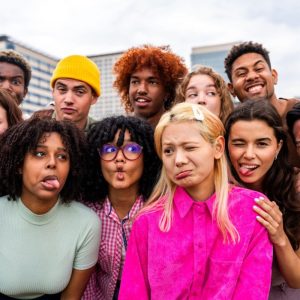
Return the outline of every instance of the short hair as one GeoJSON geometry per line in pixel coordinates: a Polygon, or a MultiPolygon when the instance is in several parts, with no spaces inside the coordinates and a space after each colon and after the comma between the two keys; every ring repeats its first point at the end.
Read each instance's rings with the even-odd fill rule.
{"type": "MultiPolygon", "coordinates": [[[[163,149],[162,148],[162,138],[164,130],[171,124],[180,124],[188,121],[192,124],[196,124],[202,137],[211,145],[215,145],[217,137],[224,135],[224,127],[220,119],[203,106],[190,103],[184,102],[175,105],[169,112],[164,113],[155,129],[154,139],[157,152],[160,158],[162,158],[163,149]],[[198,118],[195,114],[195,110],[199,114],[198,118]],[[202,120],[197,119],[202,116],[202,120]]],[[[230,239],[234,242],[239,239],[239,235],[236,229],[230,220],[228,213],[228,184],[227,167],[225,155],[222,155],[220,159],[215,159],[214,170],[214,184],[216,192],[216,197],[217,201],[215,202],[214,211],[220,230],[223,234],[224,240],[228,242],[230,239]]],[[[162,231],[169,231],[171,227],[172,217],[173,197],[176,186],[167,175],[163,164],[160,178],[152,193],[144,211],[150,210],[157,205],[164,196],[168,197],[163,205],[164,209],[159,226],[162,231]]]]}
{"type": "Polygon", "coordinates": [[[6,90],[2,88],[0,88],[0,107],[2,107],[6,112],[8,127],[10,127],[22,121],[22,112],[17,103],[16,99],[6,90]]]}
{"type": "Polygon", "coordinates": [[[13,50],[4,50],[0,51],[0,62],[5,62],[11,64],[13,64],[21,68],[24,74],[24,80],[26,90],[28,88],[31,77],[32,72],[31,67],[25,58],[19,53],[13,50]]]}
{"type": "Polygon", "coordinates": [[[246,42],[244,42],[233,46],[224,61],[225,71],[231,83],[232,81],[232,66],[235,60],[241,56],[248,53],[256,53],[262,55],[262,56],[267,63],[270,69],[271,69],[271,63],[269,55],[269,51],[261,44],[250,41],[246,42]]]}
{"type": "Polygon", "coordinates": [[[286,120],[288,128],[289,133],[295,143],[295,137],[293,132],[293,128],[296,121],[300,119],[300,102],[297,102],[290,111],[289,110],[286,116],[286,120]]]}
{"type": "Polygon", "coordinates": [[[166,111],[170,108],[175,100],[176,88],[184,76],[187,72],[187,69],[183,61],[183,59],[172,52],[169,47],[157,47],[149,45],[143,45],[145,46],[131,48],[124,53],[114,65],[114,73],[116,74],[116,78],[114,82],[114,86],[118,91],[121,97],[121,101],[126,111],[131,112],[133,111],[133,107],[129,99],[129,90],[131,75],[136,71],[138,71],[144,68],[150,68],[160,78],[165,89],[170,96],[164,104],[166,111]]]}
{"type": "Polygon", "coordinates": [[[226,119],[226,118],[233,109],[233,104],[230,93],[224,80],[221,75],[216,72],[211,68],[206,66],[196,65],[194,68],[194,70],[187,74],[179,86],[177,92],[176,103],[184,102],[185,98],[186,90],[190,81],[193,76],[198,75],[205,75],[210,76],[213,80],[217,91],[220,97],[221,102],[221,106],[220,113],[219,117],[224,124],[226,119]]]}
{"type": "Polygon", "coordinates": [[[143,161],[144,167],[142,175],[139,181],[139,194],[143,196],[144,200],[147,200],[156,182],[160,172],[161,167],[161,163],[155,151],[153,136],[153,130],[150,124],[144,120],[134,117],[121,115],[106,118],[92,124],[88,132],[87,138],[88,146],[88,165],[87,167],[89,174],[86,181],[85,196],[86,200],[91,202],[98,201],[103,202],[108,194],[108,184],[102,174],[98,149],[105,144],[113,141],[118,131],[121,131],[117,142],[117,146],[121,146],[123,144],[125,131],[128,130],[132,141],[136,142],[143,147],[143,161]]]}
{"type": "Polygon", "coordinates": [[[73,200],[81,200],[81,195],[82,183],[84,176],[83,172],[85,163],[86,146],[83,134],[75,125],[67,121],[57,121],[54,119],[47,119],[31,118],[21,122],[5,131],[0,137],[0,196],[9,195],[10,199],[15,200],[22,195],[22,176],[19,171],[23,167],[24,159],[27,153],[35,149],[45,133],[50,133],[54,132],[59,134],[65,147],[70,159],[70,168],[68,176],[64,186],[61,191],[60,195],[62,202],[69,202],[73,200]]]}
{"type": "Polygon", "coordinates": [[[229,165],[232,174],[237,181],[246,186],[248,186],[241,181],[230,160],[228,145],[229,138],[231,133],[231,129],[234,124],[239,121],[248,121],[259,120],[265,122],[274,132],[275,137],[278,143],[282,141],[282,146],[277,156],[272,165],[266,174],[262,183],[262,192],[271,200],[276,202],[283,214],[284,228],[294,249],[299,247],[300,235],[300,225],[298,220],[300,220],[300,204],[295,197],[294,180],[293,169],[288,163],[288,154],[287,135],[283,127],[282,120],[275,108],[266,99],[261,101],[249,100],[238,105],[230,115],[229,115],[225,124],[226,133],[225,137],[226,141],[226,147],[225,147],[229,165]]]}

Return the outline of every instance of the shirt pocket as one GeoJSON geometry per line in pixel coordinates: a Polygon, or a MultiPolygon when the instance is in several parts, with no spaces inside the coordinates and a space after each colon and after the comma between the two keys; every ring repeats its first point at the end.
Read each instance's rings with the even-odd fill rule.
{"type": "Polygon", "coordinates": [[[233,261],[223,260],[212,258],[208,258],[206,272],[205,279],[203,287],[203,299],[216,299],[225,300],[232,299],[238,279],[241,268],[242,262],[237,261],[233,261]]]}

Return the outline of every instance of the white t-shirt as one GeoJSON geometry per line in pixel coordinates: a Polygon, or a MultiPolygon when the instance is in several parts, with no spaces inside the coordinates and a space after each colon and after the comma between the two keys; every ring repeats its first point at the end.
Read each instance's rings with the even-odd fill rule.
{"type": "Polygon", "coordinates": [[[69,282],[73,269],[84,270],[96,265],[100,240],[101,225],[98,216],[91,210],[82,204],[74,201],[65,205],[59,201],[50,211],[42,215],[35,214],[25,206],[21,200],[10,201],[5,196],[0,198],[0,293],[16,298],[23,299],[38,297],[44,294],[52,294],[62,292],[69,282]]]}

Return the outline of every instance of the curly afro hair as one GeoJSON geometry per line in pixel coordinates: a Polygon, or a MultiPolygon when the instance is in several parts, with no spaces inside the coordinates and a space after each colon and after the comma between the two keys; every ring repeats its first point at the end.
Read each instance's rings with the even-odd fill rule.
{"type": "Polygon", "coordinates": [[[15,200],[22,195],[22,176],[19,169],[22,168],[26,154],[34,150],[45,133],[49,133],[54,132],[59,134],[70,158],[70,170],[65,184],[60,193],[62,202],[69,202],[73,200],[80,200],[82,194],[81,189],[84,176],[83,171],[85,167],[86,147],[85,137],[76,126],[69,122],[65,121],[57,121],[53,119],[45,119],[33,118],[21,122],[5,131],[0,137],[0,196],[9,195],[10,199],[15,200]]]}
{"type": "Polygon", "coordinates": [[[92,124],[87,136],[88,148],[88,154],[89,152],[87,169],[89,174],[85,183],[85,194],[84,199],[90,202],[103,202],[108,194],[108,189],[109,183],[105,180],[101,170],[101,161],[98,153],[98,149],[105,144],[113,141],[118,131],[120,130],[120,132],[117,143],[117,147],[123,145],[125,132],[127,129],[132,140],[143,147],[143,154],[144,170],[139,182],[139,195],[143,195],[144,201],[148,198],[160,174],[161,166],[161,162],[156,153],[154,146],[153,129],[149,123],[136,117],[126,116],[115,116],[106,118],[101,121],[92,124]]]}
{"type": "Polygon", "coordinates": [[[271,70],[271,64],[268,50],[264,48],[262,44],[256,43],[250,41],[248,42],[244,42],[240,44],[236,45],[233,46],[224,61],[225,71],[231,83],[232,81],[232,66],[235,60],[241,56],[248,53],[256,53],[262,55],[271,70]]]}
{"type": "Polygon", "coordinates": [[[169,47],[157,47],[149,45],[144,45],[144,46],[132,48],[125,52],[114,65],[114,72],[116,75],[116,79],[114,82],[114,86],[118,91],[121,97],[121,101],[127,112],[132,112],[133,108],[129,99],[129,89],[131,74],[144,68],[150,68],[161,80],[169,97],[167,101],[165,101],[165,109],[168,110],[172,105],[175,99],[176,89],[184,76],[187,72],[187,69],[182,59],[171,51],[169,47]]]}

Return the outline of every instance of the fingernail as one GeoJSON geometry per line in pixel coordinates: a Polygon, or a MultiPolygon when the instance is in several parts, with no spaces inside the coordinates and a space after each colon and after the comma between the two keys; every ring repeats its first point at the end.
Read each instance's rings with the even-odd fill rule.
{"type": "Polygon", "coordinates": [[[254,198],[254,200],[257,204],[260,200],[263,200],[260,198],[254,198]]]}

